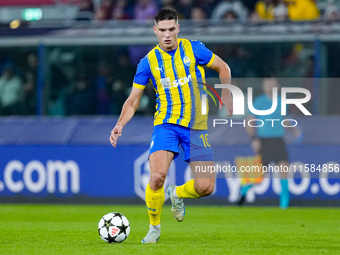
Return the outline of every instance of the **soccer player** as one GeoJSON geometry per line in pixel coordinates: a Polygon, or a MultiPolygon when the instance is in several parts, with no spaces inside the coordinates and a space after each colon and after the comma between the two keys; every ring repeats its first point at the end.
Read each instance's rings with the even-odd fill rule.
{"type": "MultiPolygon", "coordinates": [[[[263,166],[266,166],[273,162],[282,169],[289,169],[289,161],[285,143],[283,138],[285,132],[284,127],[280,124],[283,119],[281,112],[281,99],[278,95],[278,101],[276,110],[271,115],[251,115],[247,116],[247,119],[260,119],[265,123],[263,126],[255,128],[250,126],[246,126],[247,133],[252,138],[251,145],[255,154],[261,156],[263,166]],[[265,119],[276,119],[275,123],[265,121],[265,119]]],[[[277,79],[273,77],[263,79],[262,87],[264,94],[261,95],[254,100],[254,108],[260,110],[265,110],[270,109],[273,103],[272,97],[274,88],[278,88],[279,86],[277,79]]],[[[288,182],[287,178],[288,172],[281,171],[281,182],[280,205],[282,209],[288,208],[289,204],[289,197],[288,182]]],[[[240,198],[238,204],[241,205],[245,202],[246,192],[252,187],[252,183],[247,185],[241,186],[240,193],[240,198]]],[[[295,136],[295,143],[299,143],[303,138],[300,128],[289,127],[295,136]]]]}
{"type": "MultiPolygon", "coordinates": [[[[156,92],[156,112],[154,118],[154,129],[151,140],[149,156],[150,172],[150,180],[146,188],[145,197],[150,222],[149,231],[141,243],[155,243],[159,240],[161,228],[160,223],[161,214],[165,196],[163,187],[169,167],[173,159],[179,155],[178,145],[182,146],[184,153],[184,160],[189,163],[192,170],[197,166],[203,167],[214,166],[213,152],[208,139],[207,126],[207,115],[202,114],[202,107],[201,94],[203,85],[199,83],[205,81],[204,65],[218,72],[222,84],[230,83],[231,76],[229,67],[224,61],[214,54],[199,41],[177,38],[180,28],[176,11],[171,9],[162,9],[156,14],[153,29],[159,41],[158,45],[149,52],[139,63],[133,83],[133,87],[130,95],[124,104],[116,126],[111,130],[110,143],[116,148],[118,138],[122,135],[123,128],[133,116],[139,105],[143,90],[150,81],[156,92]]],[[[183,198],[189,198],[196,199],[210,195],[214,191],[215,179],[214,175],[203,176],[194,174],[194,178],[181,186],[169,185],[167,192],[171,200],[173,217],[179,222],[183,221],[185,213],[183,198]]],[[[221,99],[230,117],[233,112],[233,102],[229,90],[223,89],[221,99]]]]}

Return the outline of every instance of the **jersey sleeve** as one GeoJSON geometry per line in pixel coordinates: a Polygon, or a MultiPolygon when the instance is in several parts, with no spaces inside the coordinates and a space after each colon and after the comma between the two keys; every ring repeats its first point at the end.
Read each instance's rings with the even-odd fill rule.
{"type": "Polygon", "coordinates": [[[211,50],[210,50],[201,42],[197,40],[198,41],[191,41],[192,46],[196,61],[197,64],[202,65],[206,65],[208,68],[212,64],[215,58],[215,54],[213,54],[211,50]]]}
{"type": "Polygon", "coordinates": [[[151,78],[151,73],[147,57],[144,57],[140,62],[137,67],[136,75],[134,76],[133,85],[133,86],[138,88],[141,89],[145,89],[146,86],[149,82],[150,76],[151,78]]]}

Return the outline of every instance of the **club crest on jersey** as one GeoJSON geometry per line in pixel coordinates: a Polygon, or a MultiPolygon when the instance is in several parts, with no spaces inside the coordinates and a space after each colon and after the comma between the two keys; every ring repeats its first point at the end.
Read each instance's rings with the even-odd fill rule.
{"type": "Polygon", "coordinates": [[[189,67],[191,63],[191,61],[189,57],[187,56],[186,55],[183,59],[183,63],[187,66],[189,67]]]}

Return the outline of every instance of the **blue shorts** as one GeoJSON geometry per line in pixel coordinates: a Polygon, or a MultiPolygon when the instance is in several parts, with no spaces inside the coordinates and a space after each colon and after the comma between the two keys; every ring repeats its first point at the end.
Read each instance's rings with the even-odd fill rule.
{"type": "Polygon", "coordinates": [[[192,129],[178,125],[172,124],[163,124],[154,126],[154,130],[152,136],[150,147],[149,155],[156,151],[163,150],[171,151],[175,154],[174,157],[175,159],[179,154],[179,144],[183,148],[184,154],[183,158],[186,162],[197,161],[214,161],[214,153],[210,145],[207,130],[198,130],[192,129]]]}

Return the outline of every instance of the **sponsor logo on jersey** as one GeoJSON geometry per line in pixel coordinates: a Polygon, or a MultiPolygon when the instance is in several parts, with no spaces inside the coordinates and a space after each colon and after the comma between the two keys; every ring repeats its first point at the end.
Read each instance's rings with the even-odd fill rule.
{"type": "Polygon", "coordinates": [[[168,89],[171,88],[171,81],[169,77],[164,78],[160,79],[160,81],[164,89],[168,89]]]}
{"type": "Polygon", "coordinates": [[[192,80],[191,75],[187,75],[189,76],[185,77],[171,81],[169,77],[168,77],[161,79],[160,80],[161,83],[164,89],[177,88],[175,87],[182,86],[189,83],[192,80]]]}

